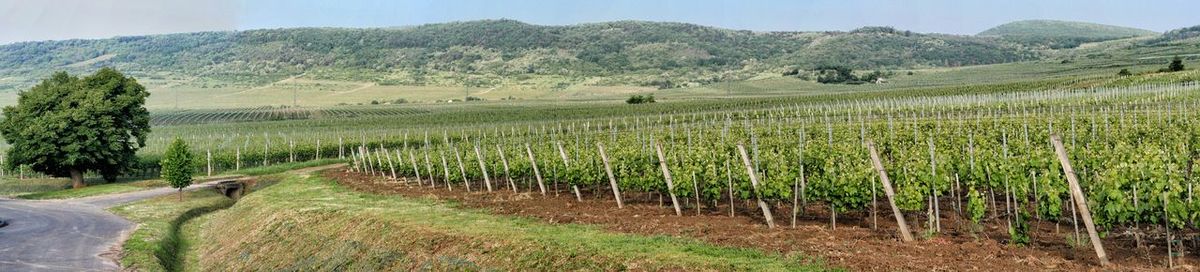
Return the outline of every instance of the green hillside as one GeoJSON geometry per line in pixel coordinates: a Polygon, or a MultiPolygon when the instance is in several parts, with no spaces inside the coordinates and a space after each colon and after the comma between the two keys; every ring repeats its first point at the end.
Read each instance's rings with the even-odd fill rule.
{"type": "Polygon", "coordinates": [[[949,66],[1001,63],[1036,58],[1034,53],[999,39],[915,33],[877,27],[847,32],[758,32],[733,30],[680,23],[626,21],[560,26],[540,26],[509,20],[488,20],[424,25],[415,27],[358,29],[336,28],[305,28],[193,33],[128,37],[106,39],[27,42],[0,46],[0,89],[26,84],[55,70],[84,71],[101,66],[113,66],[130,74],[153,78],[174,77],[198,77],[250,84],[264,84],[304,73],[306,78],[373,82],[383,85],[443,85],[481,87],[495,86],[506,81],[543,77],[596,78],[599,85],[619,84],[675,88],[684,82],[703,84],[719,80],[742,79],[764,72],[776,73],[788,67],[808,68],[820,65],[841,65],[861,69],[882,69],[949,66]]]}
{"type": "Polygon", "coordinates": [[[1146,41],[1146,44],[1155,45],[1163,45],[1173,43],[1178,43],[1190,41],[1194,43],[1197,37],[1200,37],[1200,25],[1171,30],[1162,35],[1150,40],[1146,41]]]}
{"type": "Polygon", "coordinates": [[[1120,39],[1133,37],[1157,35],[1159,33],[1148,30],[1092,23],[1049,20],[1025,20],[1003,24],[981,32],[976,36],[989,37],[999,37],[1006,40],[1030,46],[1056,49],[1067,48],[1073,48],[1083,43],[1120,39]]]}

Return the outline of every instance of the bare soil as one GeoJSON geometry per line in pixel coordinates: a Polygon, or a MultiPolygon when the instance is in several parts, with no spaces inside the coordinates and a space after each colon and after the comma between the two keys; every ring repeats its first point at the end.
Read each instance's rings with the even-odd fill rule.
{"type": "MultiPolygon", "coordinates": [[[[1026,246],[1008,245],[1007,220],[998,216],[989,216],[982,230],[975,232],[957,215],[953,199],[941,198],[941,233],[927,235],[927,217],[923,214],[910,214],[905,218],[917,241],[905,244],[899,240],[895,220],[882,195],[878,203],[880,210],[874,219],[870,213],[837,214],[836,228],[832,228],[828,207],[815,203],[807,205],[792,228],[790,203],[776,203],[774,210],[776,228],[768,228],[758,207],[743,201],[734,202],[735,216],[730,217],[730,201],[700,205],[698,213],[694,200],[680,199],[684,216],[676,216],[668,198],[648,193],[625,193],[624,208],[619,210],[607,185],[596,188],[581,188],[584,201],[578,202],[568,186],[547,184],[550,190],[545,197],[523,181],[517,181],[518,192],[514,193],[504,180],[493,180],[494,192],[487,192],[482,181],[472,182],[471,192],[461,185],[454,185],[452,191],[444,184],[418,186],[414,180],[398,181],[334,168],[321,174],[355,190],[370,193],[448,200],[496,214],[530,217],[551,223],[574,223],[595,225],[607,230],[624,233],[689,237],[720,245],[760,249],[764,251],[818,257],[828,265],[862,271],[1142,271],[1167,270],[1165,242],[1162,237],[1141,236],[1141,248],[1132,235],[1111,234],[1102,240],[1112,265],[1101,267],[1091,245],[1071,246],[1074,229],[1070,222],[1060,223],[1031,221],[1032,243],[1026,246]]],[[[1175,259],[1175,271],[1196,271],[1200,260],[1193,252],[1184,252],[1183,257],[1175,259]]],[[[1183,243],[1189,247],[1197,244],[1193,238],[1183,243]]],[[[1080,235],[1086,239],[1086,231],[1080,225],[1080,235]]]]}

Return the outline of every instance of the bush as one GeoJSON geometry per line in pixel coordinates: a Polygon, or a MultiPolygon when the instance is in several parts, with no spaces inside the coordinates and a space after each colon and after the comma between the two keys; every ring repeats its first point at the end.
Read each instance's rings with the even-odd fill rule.
{"type": "Polygon", "coordinates": [[[1118,73],[1117,75],[1120,76],[1129,76],[1133,74],[1127,69],[1121,69],[1118,73]]]}
{"type": "Polygon", "coordinates": [[[816,70],[818,75],[817,82],[824,84],[838,84],[842,83],[849,84],[859,84],[863,83],[858,77],[853,74],[853,70],[847,67],[841,66],[827,66],[823,67],[818,67],[816,70]]]}
{"type": "Polygon", "coordinates": [[[1180,57],[1176,56],[1171,62],[1168,67],[1169,72],[1176,72],[1184,70],[1185,68],[1180,57]]]}
{"type": "Polygon", "coordinates": [[[869,73],[863,77],[862,76],[862,81],[867,82],[873,83],[877,80],[880,79],[884,79],[893,75],[895,74],[892,72],[883,72],[879,70],[872,71],[874,72],[869,73]]]}
{"type": "Polygon", "coordinates": [[[651,103],[655,103],[656,101],[653,94],[651,94],[646,96],[638,95],[634,95],[630,97],[630,98],[626,100],[627,104],[638,104],[651,103]]]}

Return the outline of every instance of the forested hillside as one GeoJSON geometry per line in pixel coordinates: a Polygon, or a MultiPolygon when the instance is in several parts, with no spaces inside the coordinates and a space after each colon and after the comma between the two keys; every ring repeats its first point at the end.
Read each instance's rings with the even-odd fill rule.
{"type": "Polygon", "coordinates": [[[1144,36],[1153,36],[1159,33],[1142,29],[1091,23],[1050,20],[1023,20],[1004,24],[981,32],[976,36],[987,37],[999,37],[1005,40],[1037,48],[1045,48],[1056,49],[1073,48],[1085,43],[1144,36]]]}
{"type": "Polygon", "coordinates": [[[690,24],[628,21],[560,26],[538,26],[510,20],[489,20],[425,25],[413,27],[360,29],[332,28],[304,28],[174,34],[105,39],[28,42],[0,46],[0,79],[7,76],[31,81],[55,70],[85,70],[100,66],[113,66],[133,74],[207,77],[238,82],[266,82],[303,73],[308,77],[352,80],[403,85],[447,84],[482,86],[496,84],[496,78],[540,76],[575,77],[603,77],[626,84],[661,85],[684,81],[701,83],[748,77],[758,73],[835,64],[860,69],[878,69],[989,64],[1037,58],[1035,53],[1000,39],[905,32],[885,27],[870,27],[848,32],[759,32],[730,30],[690,24]]]}

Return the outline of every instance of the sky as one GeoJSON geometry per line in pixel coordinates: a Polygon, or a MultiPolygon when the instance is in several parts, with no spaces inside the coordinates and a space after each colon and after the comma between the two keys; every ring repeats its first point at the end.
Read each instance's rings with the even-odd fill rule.
{"type": "Polygon", "coordinates": [[[1029,19],[1048,19],[1082,21],[1142,28],[1160,32],[1200,24],[1200,0],[1018,0],[996,1],[964,0],[781,0],[768,1],[748,0],[489,0],[155,0],[0,0],[0,44],[24,41],[94,38],[168,33],[298,27],[385,27],[486,19],[513,19],[540,25],[563,25],[621,20],[665,21],[690,23],[733,29],[764,31],[808,31],[849,30],[863,26],[889,26],[912,31],[971,35],[1006,22],[1029,19]]]}

